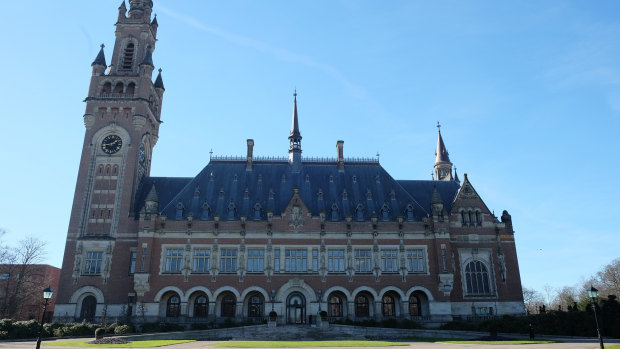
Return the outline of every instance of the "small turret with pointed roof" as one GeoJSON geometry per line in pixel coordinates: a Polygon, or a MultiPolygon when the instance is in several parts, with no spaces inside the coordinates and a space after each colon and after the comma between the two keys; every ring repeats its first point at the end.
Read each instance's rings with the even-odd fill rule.
{"type": "Polygon", "coordinates": [[[119,10],[118,17],[118,21],[120,22],[121,20],[126,18],[127,10],[127,8],[125,4],[125,1],[123,0],[121,4],[118,9],[119,10]]]}
{"type": "Polygon", "coordinates": [[[441,128],[440,122],[437,122],[438,134],[438,138],[437,149],[435,153],[436,158],[434,166],[437,180],[453,180],[452,173],[452,165],[453,165],[450,161],[448,152],[443,141],[440,128],[441,128]]]}
{"type": "Polygon", "coordinates": [[[302,153],[301,144],[302,137],[299,130],[299,126],[298,117],[296,98],[297,94],[295,89],[294,96],[294,108],[292,122],[291,131],[289,137],[289,162],[292,166],[294,172],[298,172],[301,168],[301,151],[302,153]]]}
{"type": "Polygon", "coordinates": [[[146,213],[156,213],[158,210],[158,206],[159,202],[155,184],[153,184],[145,200],[145,209],[146,213]]]}
{"type": "Polygon", "coordinates": [[[157,18],[157,14],[155,14],[153,19],[151,23],[151,27],[153,31],[154,35],[157,35],[158,23],[157,18]]]}
{"type": "Polygon", "coordinates": [[[433,192],[431,200],[431,210],[433,217],[433,219],[439,221],[443,221],[444,208],[444,204],[443,200],[440,195],[436,185],[434,185],[433,188],[433,192]]]}
{"type": "Polygon", "coordinates": [[[458,183],[459,184],[460,184],[460,180],[457,173],[457,169],[455,166],[454,171],[454,181],[458,183]]]}
{"type": "Polygon", "coordinates": [[[98,54],[95,59],[92,63],[91,65],[93,68],[93,75],[102,75],[107,67],[104,51],[105,44],[101,44],[101,48],[98,54]]]}
{"type": "Polygon", "coordinates": [[[162,77],[162,70],[161,67],[158,71],[158,75],[154,83],[154,87],[157,89],[161,89],[163,91],[165,90],[162,77]]]}

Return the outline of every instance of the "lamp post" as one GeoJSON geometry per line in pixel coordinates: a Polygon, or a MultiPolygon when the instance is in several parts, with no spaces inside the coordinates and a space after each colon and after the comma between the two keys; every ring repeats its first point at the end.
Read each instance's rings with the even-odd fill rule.
{"type": "Polygon", "coordinates": [[[591,285],[591,287],[589,291],[588,292],[589,297],[592,299],[592,306],[594,313],[595,320],[597,329],[597,332],[600,344],[600,349],[604,349],[604,345],[602,337],[600,332],[596,311],[596,305],[595,303],[598,296],[598,290],[591,285]]]}
{"type": "Polygon", "coordinates": [[[43,290],[43,297],[45,300],[40,326],[36,347],[36,349],[40,349],[41,340],[46,311],[49,300],[52,298],[54,290],[50,287],[48,286],[47,288],[43,290]]]}

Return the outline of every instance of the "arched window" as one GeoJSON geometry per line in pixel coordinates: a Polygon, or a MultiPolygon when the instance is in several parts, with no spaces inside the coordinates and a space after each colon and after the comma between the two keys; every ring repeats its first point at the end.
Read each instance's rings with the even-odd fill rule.
{"type": "Polygon", "coordinates": [[[81,311],[80,315],[81,319],[88,321],[86,322],[91,322],[94,320],[95,316],[97,302],[95,297],[91,295],[87,295],[82,301],[81,311]]]}
{"type": "Polygon", "coordinates": [[[167,317],[178,317],[180,314],[180,300],[179,296],[175,295],[172,296],[167,299],[166,316],[167,317]]]}
{"type": "Polygon", "coordinates": [[[415,295],[411,295],[409,299],[409,312],[411,316],[421,316],[421,303],[419,298],[415,295]]]}
{"type": "Polygon", "coordinates": [[[119,82],[115,85],[113,93],[116,94],[122,94],[124,89],[124,86],[122,82],[119,82]]]}
{"type": "Polygon", "coordinates": [[[235,316],[235,312],[236,300],[234,296],[229,294],[225,296],[222,300],[221,307],[221,316],[224,317],[233,317],[235,316]]]}
{"type": "Polygon", "coordinates": [[[337,296],[332,296],[329,298],[328,307],[328,316],[335,317],[342,317],[343,315],[343,307],[341,298],[337,296]]]}
{"type": "Polygon", "coordinates": [[[202,296],[197,297],[194,303],[194,317],[207,317],[208,313],[208,301],[207,297],[202,295],[202,296]]]}
{"type": "Polygon", "coordinates": [[[395,301],[393,296],[389,295],[384,295],[382,301],[382,310],[383,316],[395,316],[395,301]]]}
{"type": "Polygon", "coordinates": [[[128,43],[125,49],[123,57],[122,65],[122,69],[125,70],[130,70],[132,69],[135,47],[133,43],[128,43]]]}
{"type": "Polygon", "coordinates": [[[112,87],[111,82],[107,82],[103,85],[102,92],[103,94],[107,94],[111,93],[112,87]]]}
{"type": "Polygon", "coordinates": [[[369,315],[369,301],[367,297],[362,295],[358,295],[355,300],[355,316],[358,317],[368,317],[369,315]]]}
{"type": "Polygon", "coordinates": [[[118,165],[115,165],[113,166],[112,175],[117,175],[118,173],[118,169],[119,169],[118,165]]]}
{"type": "Polygon", "coordinates": [[[257,295],[252,295],[254,296],[251,296],[248,302],[248,317],[259,317],[263,316],[264,303],[262,297],[261,297],[257,295]]]}
{"type": "Polygon", "coordinates": [[[486,295],[490,294],[489,275],[487,267],[480,261],[472,261],[467,264],[465,270],[466,292],[470,295],[486,295]]]}
{"type": "Polygon", "coordinates": [[[406,214],[407,212],[407,219],[408,221],[412,221],[414,220],[413,211],[413,207],[410,203],[407,207],[406,214]]]}
{"type": "Polygon", "coordinates": [[[135,83],[131,82],[132,83],[129,83],[127,87],[126,92],[125,92],[128,97],[133,97],[133,96],[135,92],[135,87],[136,87],[135,83]]]}
{"type": "Polygon", "coordinates": [[[382,219],[384,221],[389,221],[389,209],[387,205],[385,204],[384,204],[381,209],[382,219]]]}
{"type": "Polygon", "coordinates": [[[482,223],[482,216],[480,211],[477,211],[475,212],[476,222],[479,225],[483,224],[482,223]]]}

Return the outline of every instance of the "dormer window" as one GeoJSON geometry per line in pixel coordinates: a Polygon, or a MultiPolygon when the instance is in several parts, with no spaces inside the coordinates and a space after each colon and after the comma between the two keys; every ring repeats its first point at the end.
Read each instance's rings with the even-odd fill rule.
{"type": "Polygon", "coordinates": [[[182,220],[183,218],[183,216],[184,206],[182,202],[178,202],[176,206],[176,215],[175,219],[178,220],[182,220]]]}
{"type": "Polygon", "coordinates": [[[409,204],[406,209],[407,220],[409,221],[413,221],[414,219],[413,210],[413,206],[410,204],[409,204]]]}
{"type": "Polygon", "coordinates": [[[384,204],[381,209],[382,219],[384,221],[389,221],[389,209],[387,205],[385,204],[384,204]]]}
{"type": "Polygon", "coordinates": [[[337,221],[339,219],[338,212],[338,205],[335,203],[334,203],[331,208],[331,212],[332,218],[331,216],[332,221],[337,221]]]}
{"type": "Polygon", "coordinates": [[[362,204],[358,204],[356,208],[356,219],[359,221],[363,221],[364,219],[364,207],[362,204]]]}
{"type": "Polygon", "coordinates": [[[258,203],[257,202],[254,206],[254,219],[256,220],[260,220],[261,218],[261,212],[262,208],[260,204],[258,203]]]}
{"type": "Polygon", "coordinates": [[[228,220],[234,220],[235,218],[236,211],[236,207],[234,203],[234,202],[231,201],[228,206],[228,220]]]}

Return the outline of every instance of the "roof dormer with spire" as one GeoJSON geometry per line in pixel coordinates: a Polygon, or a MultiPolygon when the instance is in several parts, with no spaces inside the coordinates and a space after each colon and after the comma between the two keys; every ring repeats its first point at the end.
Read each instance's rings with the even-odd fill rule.
{"type": "Polygon", "coordinates": [[[301,168],[301,151],[302,153],[301,144],[302,137],[299,130],[297,106],[296,98],[297,94],[295,89],[294,96],[294,108],[292,121],[291,130],[289,137],[289,164],[291,165],[294,172],[298,172],[301,168]]]}
{"type": "Polygon", "coordinates": [[[452,171],[452,163],[449,158],[449,154],[445,146],[440,130],[441,126],[439,122],[437,122],[438,134],[438,139],[437,148],[435,154],[436,157],[434,167],[437,180],[453,180],[452,171]]]}

